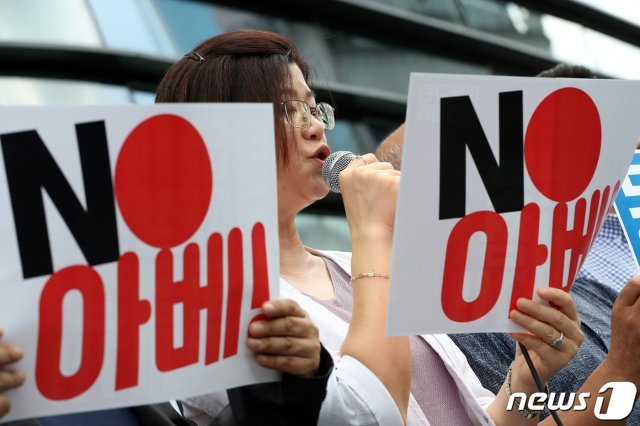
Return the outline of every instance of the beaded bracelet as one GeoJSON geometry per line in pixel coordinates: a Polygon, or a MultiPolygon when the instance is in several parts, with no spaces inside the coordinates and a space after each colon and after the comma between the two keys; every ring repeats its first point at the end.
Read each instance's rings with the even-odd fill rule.
{"type": "Polygon", "coordinates": [[[355,282],[357,279],[370,277],[381,278],[389,279],[391,275],[376,273],[378,272],[370,272],[366,273],[361,273],[351,277],[351,283],[355,282]]]}

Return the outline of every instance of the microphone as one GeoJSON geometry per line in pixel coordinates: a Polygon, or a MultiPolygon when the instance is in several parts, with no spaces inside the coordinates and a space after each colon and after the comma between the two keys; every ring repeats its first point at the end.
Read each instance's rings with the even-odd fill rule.
{"type": "Polygon", "coordinates": [[[340,172],[347,168],[350,163],[357,157],[354,153],[347,151],[337,151],[330,154],[324,161],[322,169],[322,176],[324,181],[332,192],[340,193],[341,192],[340,188],[339,177],[340,172]]]}

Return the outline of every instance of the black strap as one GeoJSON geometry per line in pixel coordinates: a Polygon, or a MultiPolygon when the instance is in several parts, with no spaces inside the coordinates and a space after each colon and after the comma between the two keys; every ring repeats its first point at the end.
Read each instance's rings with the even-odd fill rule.
{"type": "Polygon", "coordinates": [[[184,408],[181,402],[182,401],[176,400],[175,401],[177,405],[181,416],[184,417],[184,408]]]}
{"type": "MultiPolygon", "coordinates": [[[[521,343],[519,343],[520,348],[522,352],[526,362],[531,372],[537,387],[540,392],[546,392],[548,395],[548,389],[543,385],[528,352],[527,348],[521,343]]],[[[551,410],[547,404],[547,408],[558,426],[563,426],[563,424],[556,411],[557,410],[551,410]]]]}

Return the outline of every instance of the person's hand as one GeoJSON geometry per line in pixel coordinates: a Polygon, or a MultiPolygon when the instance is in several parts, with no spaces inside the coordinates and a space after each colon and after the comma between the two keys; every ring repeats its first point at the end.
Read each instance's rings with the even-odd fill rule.
{"type": "Polygon", "coordinates": [[[623,381],[632,381],[636,384],[640,383],[640,341],[640,276],[632,279],[624,286],[614,304],[611,313],[611,343],[608,355],[603,362],[616,377],[611,378],[623,381]]]}
{"type": "Polygon", "coordinates": [[[264,367],[299,376],[308,377],[314,376],[319,367],[321,349],[318,330],[306,313],[295,301],[287,299],[278,299],[265,302],[262,307],[263,319],[257,320],[250,324],[247,345],[255,354],[256,361],[264,367]]]}
{"type": "Polygon", "coordinates": [[[392,235],[395,217],[397,195],[400,181],[400,172],[395,170],[390,163],[379,162],[373,154],[367,154],[352,161],[350,165],[340,173],[339,178],[342,195],[345,207],[345,211],[352,235],[357,237],[361,230],[379,232],[388,236],[392,235]]]}
{"type": "MultiPolygon", "coordinates": [[[[517,309],[511,311],[510,319],[525,329],[530,333],[514,333],[510,334],[516,341],[522,343],[528,351],[543,384],[567,364],[575,355],[584,338],[580,325],[574,302],[570,294],[562,290],[554,288],[540,288],[537,293],[542,299],[550,303],[550,306],[523,298],[518,299],[516,305],[517,309]],[[554,342],[561,338],[561,343],[554,346],[554,342]]],[[[512,368],[512,390],[526,392],[535,388],[535,383],[518,345],[516,355],[512,368]]]]}
{"type": "MultiPolygon", "coordinates": [[[[25,375],[21,372],[15,372],[10,369],[10,364],[20,360],[22,357],[22,351],[17,347],[4,343],[0,343],[0,418],[9,412],[11,404],[9,399],[3,394],[6,390],[12,389],[21,386],[25,380],[25,375]]],[[[0,339],[4,333],[0,328],[0,339]]]]}

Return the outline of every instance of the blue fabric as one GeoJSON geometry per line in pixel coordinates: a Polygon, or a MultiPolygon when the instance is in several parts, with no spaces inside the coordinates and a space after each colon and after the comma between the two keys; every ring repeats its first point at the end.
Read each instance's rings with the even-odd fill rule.
{"type": "Polygon", "coordinates": [[[577,275],[577,278],[584,278],[596,281],[619,292],[626,283],[633,277],[638,274],[638,271],[631,251],[618,218],[615,214],[610,214],[607,217],[581,269],[577,275]]]}
{"type": "Polygon", "coordinates": [[[111,426],[115,425],[122,426],[138,426],[139,422],[132,410],[127,408],[115,409],[72,414],[55,416],[39,418],[40,423],[44,426],[111,426]]]}
{"type": "MultiPolygon", "coordinates": [[[[577,354],[564,368],[549,381],[549,389],[553,392],[577,392],[583,383],[607,355],[611,340],[610,325],[610,312],[617,295],[616,291],[595,281],[582,278],[577,280],[570,289],[582,322],[581,329],[586,336],[577,354]]],[[[485,388],[497,394],[505,379],[507,370],[515,355],[515,342],[507,334],[501,333],[477,334],[461,334],[449,335],[465,355],[471,366],[485,388]]],[[[640,405],[637,403],[628,421],[628,425],[640,426],[640,405]]],[[[546,418],[549,414],[546,409],[541,418],[546,418]]]]}

